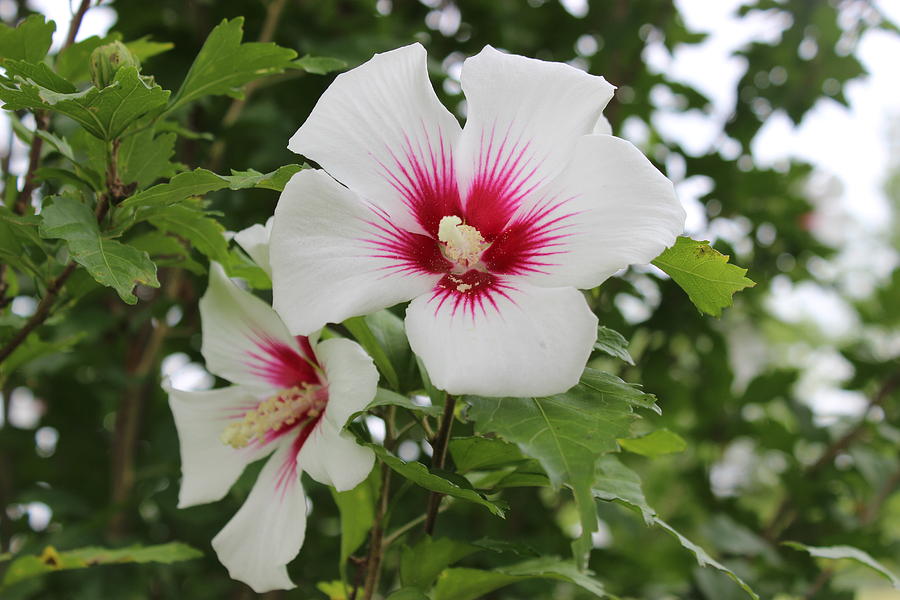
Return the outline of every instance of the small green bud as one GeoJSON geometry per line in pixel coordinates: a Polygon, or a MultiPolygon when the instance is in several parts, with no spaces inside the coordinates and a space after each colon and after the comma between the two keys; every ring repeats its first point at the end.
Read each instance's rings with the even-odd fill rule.
{"type": "Polygon", "coordinates": [[[108,86],[113,80],[117,71],[123,66],[132,66],[140,70],[140,62],[128,49],[123,43],[116,41],[96,48],[92,53],[90,59],[91,80],[98,89],[108,86]]]}

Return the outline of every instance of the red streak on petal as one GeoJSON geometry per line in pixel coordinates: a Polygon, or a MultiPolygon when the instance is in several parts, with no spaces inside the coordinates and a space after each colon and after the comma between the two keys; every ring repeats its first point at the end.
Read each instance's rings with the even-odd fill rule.
{"type": "Polygon", "coordinates": [[[289,485],[299,483],[297,472],[297,457],[305,444],[321,420],[324,413],[323,413],[300,429],[291,444],[291,448],[286,457],[279,470],[276,482],[276,490],[280,491],[282,499],[287,492],[289,485]]]}
{"type": "MultiPolygon", "coordinates": [[[[257,333],[255,343],[259,351],[247,353],[252,360],[250,367],[253,373],[278,388],[288,388],[304,384],[317,384],[321,383],[318,375],[311,361],[305,358],[293,348],[262,333],[257,333]]],[[[309,346],[309,355],[312,355],[312,350],[309,346]]]]}
{"type": "Polygon", "coordinates": [[[446,304],[454,317],[459,311],[469,316],[473,319],[479,314],[486,315],[489,309],[499,310],[496,301],[497,296],[503,297],[515,303],[508,292],[516,289],[503,279],[490,273],[473,269],[461,274],[448,274],[441,278],[432,293],[431,301],[436,301],[435,310],[435,316],[446,304]]]}

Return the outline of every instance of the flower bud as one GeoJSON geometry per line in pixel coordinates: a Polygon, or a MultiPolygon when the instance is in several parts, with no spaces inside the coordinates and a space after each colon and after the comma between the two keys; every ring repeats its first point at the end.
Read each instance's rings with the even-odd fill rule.
{"type": "Polygon", "coordinates": [[[92,52],[90,59],[91,80],[98,89],[108,86],[113,80],[117,71],[124,66],[132,66],[140,70],[140,62],[121,41],[117,41],[98,47],[92,52]]]}

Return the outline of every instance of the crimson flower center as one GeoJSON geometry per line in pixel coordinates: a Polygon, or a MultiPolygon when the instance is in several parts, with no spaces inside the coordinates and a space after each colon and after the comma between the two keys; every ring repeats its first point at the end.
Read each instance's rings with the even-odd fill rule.
{"type": "Polygon", "coordinates": [[[229,424],[222,433],[220,438],[222,442],[235,448],[243,448],[255,442],[265,442],[272,435],[278,435],[295,426],[307,425],[318,420],[327,405],[327,392],[322,386],[305,383],[282,390],[260,402],[255,408],[246,412],[240,422],[229,424]]]}

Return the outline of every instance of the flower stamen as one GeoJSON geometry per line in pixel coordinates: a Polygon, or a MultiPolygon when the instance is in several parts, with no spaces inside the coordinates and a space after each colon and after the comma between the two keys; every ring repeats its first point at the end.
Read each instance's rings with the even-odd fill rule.
{"type": "Polygon", "coordinates": [[[443,250],[445,257],[462,267],[468,268],[477,264],[480,260],[483,253],[489,246],[480,232],[473,226],[465,225],[459,216],[444,216],[439,223],[438,234],[438,240],[446,245],[443,250]]]}
{"type": "Polygon", "coordinates": [[[327,402],[325,395],[320,393],[321,386],[304,384],[285,389],[259,403],[255,409],[247,411],[240,422],[230,424],[225,428],[220,437],[222,442],[236,449],[246,447],[255,440],[262,442],[269,432],[276,432],[283,428],[293,426],[300,422],[308,422],[320,416],[327,402]]]}

